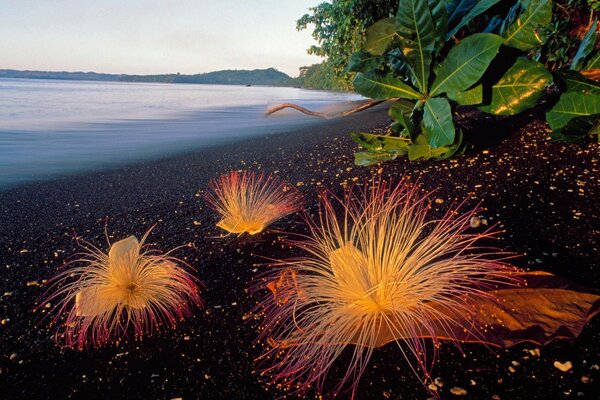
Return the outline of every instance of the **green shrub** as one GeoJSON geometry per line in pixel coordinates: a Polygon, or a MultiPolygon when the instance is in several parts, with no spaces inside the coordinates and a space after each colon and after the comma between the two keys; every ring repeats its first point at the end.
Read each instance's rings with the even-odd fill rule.
{"type": "MultiPolygon", "coordinates": [[[[455,108],[459,105],[476,107],[483,112],[495,115],[514,115],[536,106],[543,93],[554,80],[553,74],[541,63],[526,57],[544,46],[548,40],[547,29],[552,20],[552,0],[519,0],[511,7],[500,8],[499,0],[403,0],[395,16],[379,20],[368,29],[361,51],[355,52],[349,59],[348,71],[357,73],[354,83],[355,90],[364,96],[379,100],[395,100],[388,113],[395,120],[388,135],[365,133],[352,133],[353,139],[368,151],[354,154],[356,165],[367,165],[407,155],[410,160],[429,159],[444,159],[462,151],[462,133],[453,118],[455,108]],[[504,14],[494,14],[498,9],[505,10],[504,14]],[[500,51],[503,56],[496,58],[500,51]],[[480,31],[473,33],[474,27],[480,31]]],[[[557,81],[569,85],[566,93],[548,113],[548,121],[559,139],[572,135],[599,131],[595,120],[598,114],[600,87],[594,82],[582,76],[577,70],[595,68],[600,59],[595,51],[596,33],[595,23],[582,41],[571,63],[572,72],[556,74],[557,81]]]]}

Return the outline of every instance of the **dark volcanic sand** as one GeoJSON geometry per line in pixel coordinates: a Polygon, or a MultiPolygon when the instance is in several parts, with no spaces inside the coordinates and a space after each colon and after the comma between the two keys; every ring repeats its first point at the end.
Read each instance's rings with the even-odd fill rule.
{"type": "MultiPolygon", "coordinates": [[[[271,399],[283,393],[261,384],[251,362],[261,351],[252,345],[256,334],[256,321],[242,319],[257,301],[246,292],[253,278],[267,267],[256,254],[278,258],[289,254],[276,231],[268,231],[255,237],[217,238],[216,217],[200,198],[208,180],[230,170],[243,168],[272,172],[296,185],[305,195],[309,212],[315,212],[317,187],[327,187],[339,194],[353,179],[360,183],[376,174],[397,179],[406,174],[419,179],[425,190],[437,189],[435,206],[441,211],[453,201],[469,197],[469,206],[482,202],[486,219],[507,231],[498,245],[507,250],[527,254],[514,262],[519,266],[552,272],[594,289],[600,282],[598,249],[600,180],[598,143],[585,148],[545,142],[546,126],[539,122],[499,129],[502,137],[487,151],[473,151],[468,155],[442,162],[410,163],[404,160],[371,168],[354,167],[352,153],[356,148],[347,133],[354,129],[367,130],[385,126],[389,121],[382,110],[372,110],[346,119],[333,121],[306,130],[271,136],[134,166],[26,186],[0,193],[0,266],[2,270],[0,296],[0,397],[11,399],[109,398],[114,399],[271,399]],[[140,236],[153,224],[158,224],[149,240],[164,250],[191,242],[198,249],[184,248],[174,254],[193,265],[206,288],[202,292],[206,307],[174,329],[134,342],[81,352],[60,349],[53,344],[47,320],[33,310],[44,289],[34,284],[52,276],[77,249],[74,233],[103,248],[106,219],[111,237],[116,240],[132,234],[140,236]]],[[[596,317],[576,341],[558,341],[543,348],[527,343],[507,350],[490,350],[478,345],[464,345],[465,357],[451,345],[443,346],[433,374],[445,383],[440,390],[442,398],[460,398],[449,391],[456,385],[469,393],[461,398],[486,399],[528,399],[593,398],[600,389],[600,318],[596,317]],[[563,373],[552,365],[556,361],[572,361],[573,369],[563,373]],[[532,356],[527,350],[540,349],[540,356],[532,356]]],[[[361,382],[357,399],[424,399],[430,396],[406,365],[398,348],[391,344],[376,351],[361,382]]],[[[298,214],[275,224],[274,229],[302,233],[302,219],[298,214]]],[[[330,389],[345,369],[341,359],[330,373],[330,389]]],[[[478,133],[484,137],[491,134],[487,126],[478,133]]]]}

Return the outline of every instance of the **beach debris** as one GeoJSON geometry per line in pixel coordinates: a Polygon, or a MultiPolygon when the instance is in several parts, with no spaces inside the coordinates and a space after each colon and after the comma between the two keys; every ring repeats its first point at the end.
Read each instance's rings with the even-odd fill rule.
{"type": "Polygon", "coordinates": [[[353,114],[373,107],[384,102],[386,100],[370,100],[352,109],[334,114],[328,114],[307,109],[306,108],[293,103],[283,103],[279,105],[269,108],[264,115],[268,116],[287,108],[291,108],[296,110],[307,115],[313,116],[325,119],[329,119],[339,117],[343,117],[348,116],[353,114]]]}
{"type": "Polygon", "coordinates": [[[36,280],[34,281],[28,281],[26,284],[27,287],[36,286],[40,286],[39,282],[36,280]]]}
{"type": "Polygon", "coordinates": [[[569,361],[567,361],[563,363],[558,361],[554,361],[553,366],[563,372],[567,372],[572,369],[573,366],[571,362],[569,361]]]}
{"type": "Polygon", "coordinates": [[[588,384],[592,382],[590,381],[592,381],[590,377],[586,375],[582,375],[581,378],[581,382],[585,384],[588,384]]]}
{"type": "Polygon", "coordinates": [[[458,396],[465,396],[468,394],[467,390],[466,390],[463,388],[455,386],[450,389],[450,391],[453,395],[458,396]]]}
{"type": "Polygon", "coordinates": [[[211,192],[206,195],[206,199],[220,215],[221,219],[216,225],[232,234],[241,234],[246,233],[253,235],[261,232],[273,222],[300,209],[301,205],[301,197],[298,191],[288,186],[273,176],[243,171],[234,171],[210,182],[211,192]]]}
{"type": "Polygon", "coordinates": [[[475,216],[472,216],[470,220],[470,227],[474,229],[479,228],[481,225],[481,219],[475,216]]]}
{"type": "Polygon", "coordinates": [[[70,347],[80,350],[90,346],[100,346],[112,341],[120,341],[133,330],[135,338],[159,330],[165,326],[174,327],[177,321],[189,315],[191,305],[201,305],[197,281],[188,271],[180,266],[183,262],[168,255],[164,255],[150,249],[144,244],[150,230],[139,240],[134,236],[130,236],[111,245],[108,254],[87,242],[83,246],[86,252],[81,259],[75,262],[83,265],[65,270],[53,279],[48,290],[50,294],[43,304],[56,300],[57,304],[51,309],[56,313],[55,322],[62,320],[65,313],[64,321],[55,336],[56,340],[70,347]]]}
{"type": "Polygon", "coordinates": [[[539,348],[534,348],[536,349],[525,349],[524,351],[528,352],[531,356],[538,357],[540,357],[541,353],[539,348]]]}
{"type": "MultiPolygon", "coordinates": [[[[458,343],[469,342],[509,347],[525,341],[543,345],[556,339],[577,337],[591,318],[600,310],[600,296],[570,284],[552,274],[541,271],[524,272],[504,263],[501,251],[496,255],[478,247],[479,240],[496,237],[497,232],[486,230],[475,234],[469,233],[471,219],[480,209],[465,212],[450,208],[442,219],[428,221],[431,197],[421,197],[415,187],[404,181],[394,188],[383,182],[347,189],[343,198],[325,194],[321,196],[320,216],[309,221],[309,234],[293,244],[306,254],[288,261],[278,261],[259,284],[271,291],[257,307],[256,313],[264,315],[258,340],[269,345],[257,361],[269,364],[261,372],[277,384],[292,387],[301,395],[314,388],[320,391],[335,359],[349,346],[355,346],[345,374],[336,387],[340,390],[345,385],[354,394],[374,349],[390,343],[405,343],[410,352],[402,353],[407,362],[425,375],[423,382],[429,381],[432,364],[442,340],[458,343]],[[426,341],[433,341],[433,347],[426,346],[426,341]]],[[[531,355],[539,356],[540,349],[528,350],[531,355]]],[[[516,372],[515,363],[509,367],[516,372]]]]}

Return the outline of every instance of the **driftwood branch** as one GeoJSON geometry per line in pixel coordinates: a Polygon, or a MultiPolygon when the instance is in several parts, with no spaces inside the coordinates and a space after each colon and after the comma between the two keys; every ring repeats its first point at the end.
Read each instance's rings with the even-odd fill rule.
{"type": "Polygon", "coordinates": [[[382,103],[387,100],[370,100],[350,110],[334,114],[326,114],[321,112],[313,111],[307,109],[303,107],[293,103],[283,103],[268,109],[265,115],[268,116],[279,111],[287,108],[291,108],[301,112],[307,115],[318,117],[325,119],[329,119],[337,117],[343,117],[351,115],[355,113],[360,112],[378,105],[382,103]]]}

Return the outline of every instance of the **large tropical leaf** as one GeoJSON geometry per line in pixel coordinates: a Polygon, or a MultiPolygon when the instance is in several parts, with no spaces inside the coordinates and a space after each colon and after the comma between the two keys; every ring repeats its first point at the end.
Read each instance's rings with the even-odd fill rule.
{"type": "Polygon", "coordinates": [[[458,21],[466,14],[477,4],[477,0],[448,0],[446,2],[447,12],[449,16],[448,20],[450,24],[454,24],[457,20],[458,21]]]}
{"type": "Polygon", "coordinates": [[[505,36],[505,45],[516,48],[523,51],[528,51],[535,47],[543,44],[544,40],[542,33],[545,28],[550,24],[552,16],[552,4],[551,0],[521,0],[523,11],[515,21],[506,29],[505,36]]]}
{"type": "Polygon", "coordinates": [[[426,134],[428,138],[428,144],[433,147],[439,147],[451,145],[455,142],[455,129],[452,117],[451,108],[447,99],[443,98],[431,98],[424,101],[424,110],[422,124],[423,130],[426,134]]]}
{"type": "Polygon", "coordinates": [[[371,70],[375,69],[381,65],[384,61],[384,57],[380,56],[375,56],[363,51],[359,51],[352,54],[349,59],[347,69],[348,72],[367,72],[371,70]]]}
{"type": "Polygon", "coordinates": [[[436,39],[435,30],[430,10],[428,4],[428,0],[404,0],[398,10],[396,17],[396,30],[401,39],[400,42],[400,48],[411,67],[411,72],[414,77],[414,81],[422,93],[425,93],[427,89],[431,62],[436,39]]]}
{"type": "Polygon", "coordinates": [[[410,144],[410,140],[406,138],[402,138],[365,133],[353,132],[350,135],[357,144],[370,151],[364,152],[357,152],[354,154],[355,158],[355,164],[359,166],[368,166],[382,162],[394,160],[399,156],[407,155],[410,144]]]}
{"type": "Polygon", "coordinates": [[[502,37],[494,34],[484,33],[470,35],[452,48],[445,59],[437,70],[437,75],[432,86],[431,96],[436,96],[442,93],[449,92],[457,92],[465,90],[477,82],[482,76],[497,53],[503,41],[502,37]]]}
{"type": "Polygon", "coordinates": [[[401,99],[393,103],[393,104],[388,111],[389,115],[400,123],[400,124],[406,131],[411,138],[414,138],[416,134],[416,130],[413,121],[411,117],[413,112],[414,106],[414,102],[407,100],[401,99]]]}
{"type": "Polygon", "coordinates": [[[462,17],[458,24],[447,33],[447,40],[454,36],[458,31],[469,23],[473,19],[479,15],[486,11],[494,5],[498,3],[501,0],[481,0],[469,10],[467,14],[462,17]]]}
{"type": "Polygon", "coordinates": [[[411,83],[416,87],[416,81],[414,81],[414,76],[411,72],[411,67],[408,62],[408,61],[400,49],[396,48],[389,51],[385,56],[387,63],[396,71],[398,76],[407,77],[411,79],[411,83]]]}
{"type": "Polygon", "coordinates": [[[600,50],[596,50],[592,55],[585,66],[585,70],[597,69],[600,68],[600,50]]]}
{"type": "Polygon", "coordinates": [[[460,129],[457,132],[457,139],[454,145],[438,147],[437,148],[433,147],[428,144],[429,140],[426,134],[420,135],[414,143],[409,146],[408,157],[410,161],[435,159],[438,160],[442,160],[451,157],[458,152],[462,148],[462,133],[460,129]]]}
{"type": "Polygon", "coordinates": [[[380,153],[374,152],[354,152],[355,161],[355,165],[360,166],[369,166],[384,162],[395,160],[398,156],[398,154],[389,153],[381,152],[380,153]]]}
{"type": "Polygon", "coordinates": [[[563,72],[559,74],[559,75],[563,82],[566,84],[568,92],[578,92],[585,95],[589,94],[593,94],[600,95],[600,83],[589,79],[577,72],[563,72]]]}
{"type": "Polygon", "coordinates": [[[537,102],[547,86],[551,84],[552,80],[552,74],[541,64],[537,62],[525,59],[519,58],[497,83],[492,88],[491,104],[480,108],[482,111],[497,115],[513,115],[531,108],[537,104],[537,102]]]}
{"type": "Polygon", "coordinates": [[[445,39],[448,28],[448,15],[446,1],[434,0],[428,0],[429,7],[435,29],[435,42],[434,46],[437,51],[442,48],[445,42],[445,39]]]}
{"type": "Polygon", "coordinates": [[[521,1],[517,1],[509,10],[506,16],[502,22],[499,28],[497,33],[502,36],[505,36],[508,27],[512,25],[515,21],[517,17],[521,13],[522,7],[521,1]]]}
{"type": "Polygon", "coordinates": [[[550,135],[553,140],[561,141],[569,143],[583,143],[586,136],[597,136],[598,138],[599,120],[598,115],[594,115],[590,116],[584,116],[571,119],[565,126],[558,130],[552,132],[550,135]]]}
{"type": "Polygon", "coordinates": [[[572,70],[579,71],[582,69],[586,59],[589,54],[594,50],[596,42],[597,35],[596,31],[597,25],[597,21],[594,21],[590,28],[584,37],[572,61],[570,68],[572,70]]]}
{"type": "Polygon", "coordinates": [[[401,138],[367,133],[353,132],[350,134],[354,141],[364,148],[373,152],[384,152],[393,153],[397,155],[403,155],[407,154],[410,143],[410,140],[406,138],[401,138]]]}
{"type": "Polygon", "coordinates": [[[559,101],[551,110],[546,113],[546,119],[548,123],[553,130],[559,130],[567,125],[572,120],[575,118],[599,115],[600,113],[600,95],[593,94],[583,95],[578,92],[567,92],[561,96],[559,101]]]}
{"type": "Polygon", "coordinates": [[[367,30],[364,47],[366,51],[374,55],[383,55],[396,35],[395,19],[391,17],[380,20],[374,24],[367,30]]]}
{"type": "Polygon", "coordinates": [[[447,94],[450,99],[456,102],[461,105],[477,105],[482,103],[483,99],[483,86],[480,84],[473,88],[465,91],[453,92],[448,92],[447,94]]]}
{"type": "Polygon", "coordinates": [[[403,98],[417,100],[422,96],[418,92],[391,74],[384,75],[377,73],[358,73],[353,83],[355,91],[362,95],[374,99],[378,99],[382,100],[392,98],[403,98]]]}

